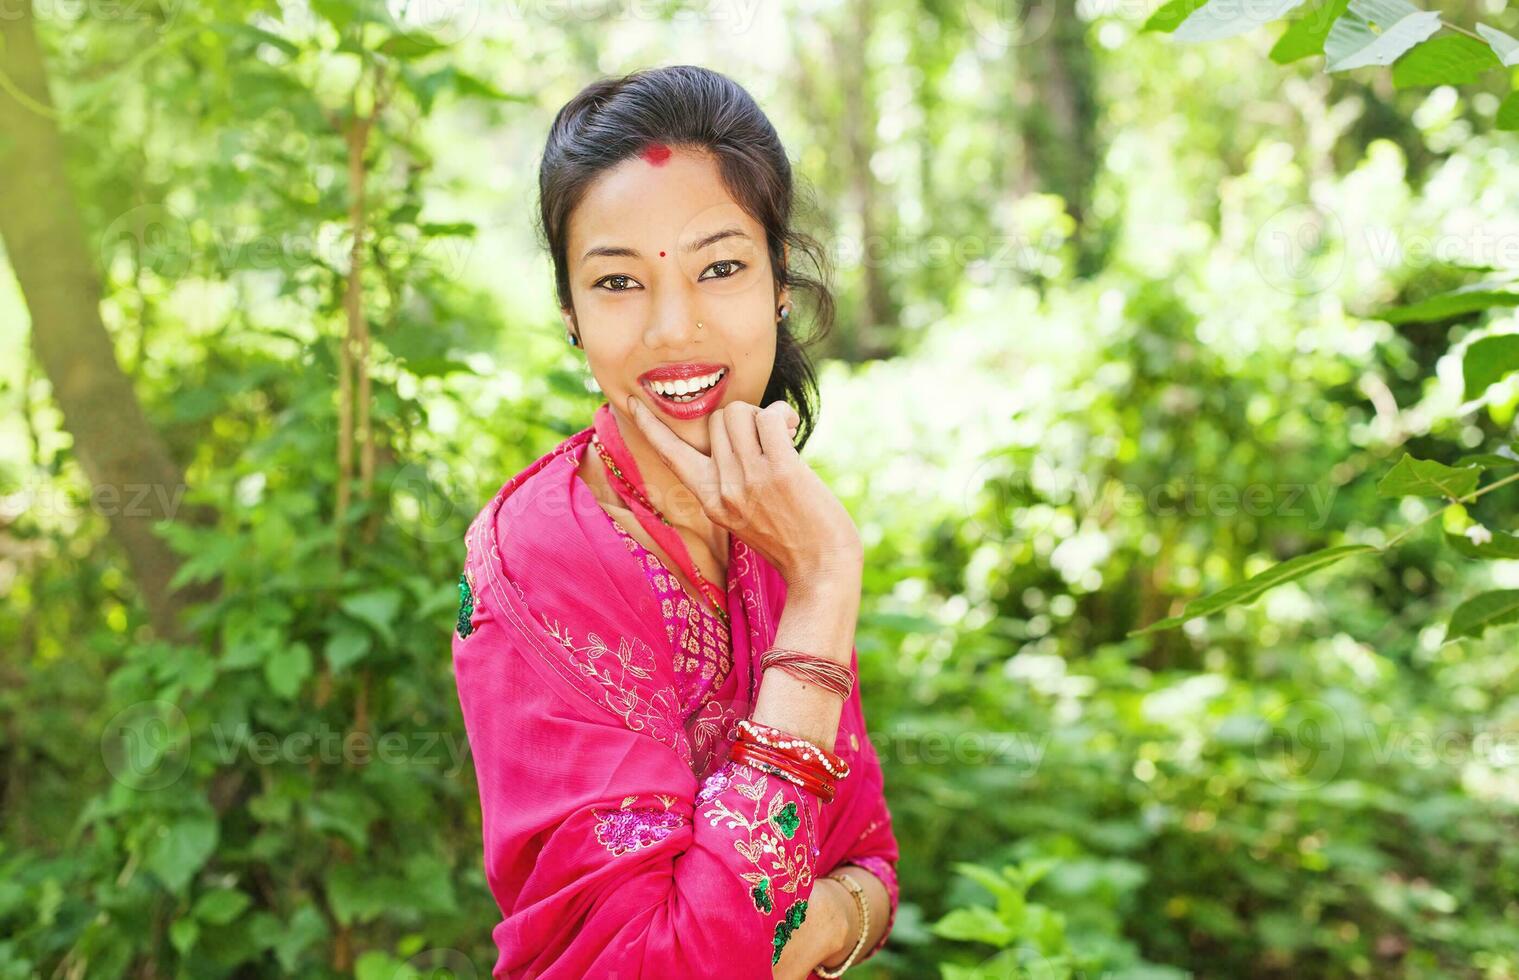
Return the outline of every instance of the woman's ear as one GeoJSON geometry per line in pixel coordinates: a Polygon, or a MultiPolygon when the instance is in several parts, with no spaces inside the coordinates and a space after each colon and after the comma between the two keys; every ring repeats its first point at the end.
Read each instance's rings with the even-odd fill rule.
{"type": "Polygon", "coordinates": [[[575,322],[575,316],[572,310],[566,307],[561,307],[561,317],[565,325],[567,333],[578,337],[578,331],[575,322]]]}

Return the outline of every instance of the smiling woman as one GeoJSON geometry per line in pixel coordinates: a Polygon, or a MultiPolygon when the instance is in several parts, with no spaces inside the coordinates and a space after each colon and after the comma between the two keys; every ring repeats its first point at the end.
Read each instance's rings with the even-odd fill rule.
{"type": "Polygon", "coordinates": [[[541,231],[553,261],[565,325],[608,399],[587,426],[508,481],[470,525],[453,653],[458,691],[479,785],[486,877],[504,918],[495,927],[497,977],[834,976],[881,949],[895,920],[897,848],[878,758],[866,735],[853,640],[864,552],[849,513],[798,455],[816,420],[815,374],[791,326],[791,291],[812,293],[820,331],[833,316],[827,287],[795,270],[793,254],[822,269],[818,245],[792,229],[791,169],[774,128],[743,88],[714,71],[681,65],[593,83],[557,113],[540,167],[541,231]]]}

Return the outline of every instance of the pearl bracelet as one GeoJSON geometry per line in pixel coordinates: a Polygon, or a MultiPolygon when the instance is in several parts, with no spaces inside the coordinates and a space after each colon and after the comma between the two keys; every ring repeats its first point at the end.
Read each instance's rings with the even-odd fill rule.
{"type": "Polygon", "coordinates": [[[819,764],[835,779],[843,779],[851,773],[848,764],[841,761],[836,766],[831,759],[831,755],[813,743],[804,739],[777,737],[785,734],[767,726],[763,728],[746,718],[738,720],[738,726],[761,744],[771,748],[799,750],[804,757],[810,759],[815,756],[819,764]]]}

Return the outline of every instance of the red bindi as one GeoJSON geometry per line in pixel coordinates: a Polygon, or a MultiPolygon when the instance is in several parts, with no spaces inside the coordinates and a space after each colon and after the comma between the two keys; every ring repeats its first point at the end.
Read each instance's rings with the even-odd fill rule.
{"type": "Polygon", "coordinates": [[[662,166],[669,158],[672,152],[669,147],[661,143],[653,143],[642,151],[641,157],[654,167],[662,166]]]}
{"type": "Polygon", "coordinates": [[[665,257],[666,253],[666,252],[662,250],[659,254],[661,258],[662,257],[665,257]]]}

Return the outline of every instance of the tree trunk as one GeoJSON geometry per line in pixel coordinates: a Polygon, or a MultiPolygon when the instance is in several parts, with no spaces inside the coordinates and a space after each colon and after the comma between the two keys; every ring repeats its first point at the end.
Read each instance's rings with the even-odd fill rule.
{"type": "Polygon", "coordinates": [[[179,515],[185,488],[184,475],[144,413],[122,369],[99,312],[102,285],[67,174],[64,145],[50,97],[45,67],[29,0],[0,19],[0,66],[12,85],[0,88],[0,163],[6,178],[0,181],[0,235],[30,313],[33,348],[60,407],[78,459],[91,485],[91,503],[109,519],[111,531],[125,552],[155,630],[166,637],[178,634],[177,614],[189,596],[173,594],[168,586],[181,561],[153,529],[154,522],[179,515]]]}

